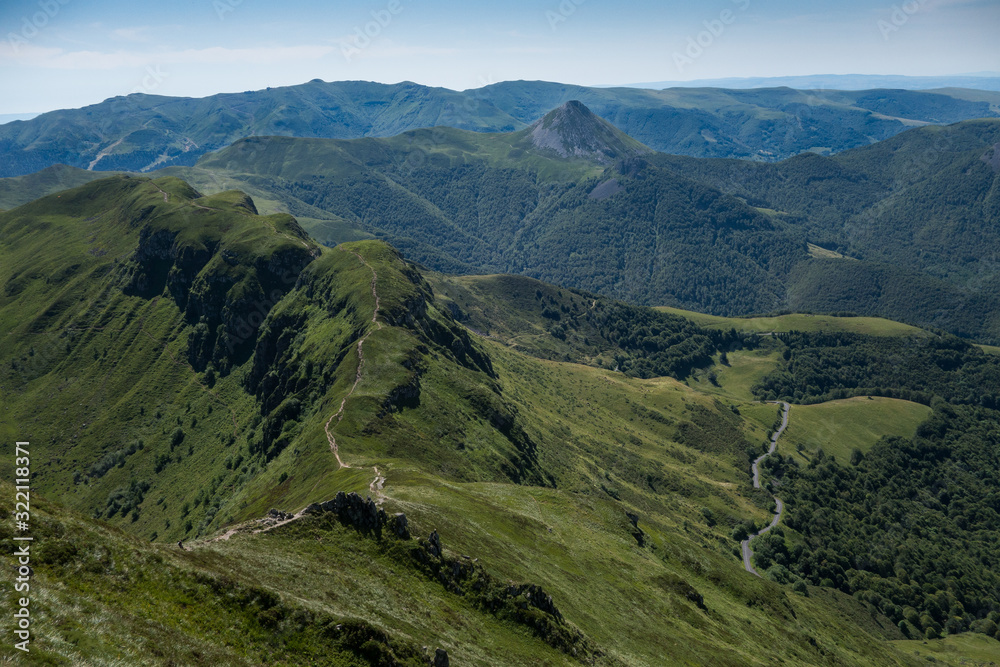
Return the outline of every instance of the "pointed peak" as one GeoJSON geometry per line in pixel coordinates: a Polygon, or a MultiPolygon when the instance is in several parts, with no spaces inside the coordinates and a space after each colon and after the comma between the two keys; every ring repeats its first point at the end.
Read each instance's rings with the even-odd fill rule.
{"type": "Polygon", "coordinates": [[[554,109],[523,131],[527,142],[536,148],[557,153],[560,157],[576,157],[588,159],[604,164],[629,157],[653,152],[652,150],[622,132],[595,114],[580,101],[571,100],[554,109]]]}

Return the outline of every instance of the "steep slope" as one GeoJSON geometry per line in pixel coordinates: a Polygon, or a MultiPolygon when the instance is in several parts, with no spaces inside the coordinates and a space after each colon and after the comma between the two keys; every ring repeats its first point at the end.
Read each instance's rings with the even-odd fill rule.
{"type": "MultiPolygon", "coordinates": [[[[455,663],[472,664],[678,664],[763,665],[777,659],[808,664],[908,665],[908,659],[885,644],[904,635],[844,593],[813,587],[804,595],[743,572],[732,529],[768,518],[766,497],[750,488],[749,460],[761,452],[777,411],[745,400],[703,394],[670,377],[639,379],[600,368],[528,357],[463,329],[417,270],[384,243],[370,241],[319,251],[287,216],[257,216],[253,202],[239,192],[204,198],[179,180],[104,179],[2,214],[2,372],[4,437],[33,443],[32,491],[100,518],[143,540],[185,543],[186,550],[149,546],[42,502],[37,519],[39,616],[65,622],[41,625],[42,648],[56,660],[213,661],[388,665],[422,659],[413,646],[445,647],[455,663]],[[129,622],[94,630],[100,641],[82,642],[78,629],[109,608],[123,609],[129,622]],[[195,628],[186,619],[223,619],[195,628]],[[370,493],[370,503],[347,493],[370,493]]],[[[641,309],[614,328],[622,342],[686,354],[689,339],[714,340],[712,335],[663,316],[641,309]]]]}
{"type": "Polygon", "coordinates": [[[579,100],[619,129],[656,150],[688,155],[776,160],[808,150],[835,152],[885,139],[915,125],[1000,116],[1000,93],[954,89],[934,91],[877,90],[853,91],[802,91],[783,88],[732,90],[717,88],[677,88],[659,91],[630,88],[592,88],[548,82],[505,82],[459,92],[406,82],[390,85],[359,81],[327,82],[315,80],[300,85],[191,99],[138,94],[114,98],[80,109],[53,111],[29,120],[0,125],[0,176],[19,176],[59,163],[100,170],[149,170],[172,164],[191,165],[200,156],[247,136],[270,135],[338,138],[383,137],[422,127],[445,126],[488,132],[510,132],[532,124],[550,110],[572,100],[579,100]]]}
{"type": "Polygon", "coordinates": [[[720,160],[695,161],[673,156],[660,156],[661,164],[671,164],[676,172],[716,186],[798,226],[812,243],[862,261],[816,258],[797,267],[789,276],[789,305],[793,308],[881,315],[991,341],[1000,335],[1000,308],[995,298],[998,276],[994,268],[1000,243],[995,223],[1000,217],[1000,173],[994,164],[1000,135],[1000,122],[982,119],[949,126],[914,129],[872,146],[852,150],[833,157],[801,156],[772,166],[720,160]]]}

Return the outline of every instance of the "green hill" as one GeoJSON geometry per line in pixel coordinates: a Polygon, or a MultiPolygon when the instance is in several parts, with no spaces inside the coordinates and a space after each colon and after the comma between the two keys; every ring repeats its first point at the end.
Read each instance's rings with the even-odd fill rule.
{"type": "MultiPolygon", "coordinates": [[[[646,159],[643,148],[577,105],[565,105],[550,112],[537,127],[551,127],[547,141],[558,143],[564,155],[528,140],[530,130],[506,134],[482,134],[442,128],[410,132],[393,138],[349,141],[251,138],[202,159],[196,167],[167,170],[205,187],[214,181],[262,192],[267,199],[285,201],[290,212],[317,220],[321,214],[383,238],[426,267],[451,273],[510,272],[641,303],[668,304],[726,314],[780,309],[785,297],[782,279],[808,252],[789,227],[739,201],[661,167],[646,159]],[[602,165],[608,155],[620,156],[613,164],[602,165]]],[[[324,242],[340,241],[324,223],[309,222],[309,228],[324,242]]]]}
{"type": "MultiPolygon", "coordinates": [[[[994,146],[1000,139],[997,120],[985,120],[914,129],[874,145],[828,157],[805,155],[774,164],[653,154],[578,103],[563,103],[530,128],[508,133],[478,133],[449,128],[420,129],[385,139],[336,140],[253,137],[203,158],[195,167],[170,167],[158,173],[183,178],[205,193],[238,189],[250,193],[263,212],[293,214],[314,237],[326,244],[375,238],[388,241],[425,267],[450,273],[514,273],[642,304],[674,306],[724,317],[789,310],[885,317],[990,343],[1000,337],[1000,312],[991,255],[1000,242],[988,221],[996,219],[994,146]]],[[[20,180],[0,181],[8,205],[16,205],[40,193],[93,176],[64,167],[20,180]]]]}
{"type": "MultiPolygon", "coordinates": [[[[443,129],[410,133],[392,139],[351,142],[265,138],[246,140],[201,161],[196,168],[175,172],[208,188],[216,181],[253,190],[307,218],[308,229],[330,243],[366,232],[387,239],[426,266],[449,272],[512,272],[640,303],[672,305],[724,316],[786,309],[881,316],[992,342],[999,334],[988,249],[1000,246],[989,226],[975,222],[997,218],[992,194],[996,174],[986,160],[997,138],[997,121],[976,121],[948,127],[913,130],[882,143],[829,158],[806,156],[771,165],[659,155],[628,158],[603,167],[596,160],[568,159],[524,141],[525,133],[483,135],[443,129]]],[[[597,140],[607,130],[595,120],[584,134],[597,140]]],[[[564,107],[546,117],[566,115],[564,107]]]]}
{"type": "Polygon", "coordinates": [[[457,664],[769,664],[776,659],[799,664],[917,664],[887,642],[905,638],[891,613],[831,587],[792,587],[745,573],[734,533],[769,520],[769,497],[750,487],[749,461],[763,451],[776,409],[700,391],[680,382],[692,369],[676,360],[711,364],[721,345],[749,345],[751,338],[726,338],[676,317],[514,277],[533,290],[495,307],[505,283],[425,276],[384,242],[366,241],[322,250],[287,215],[258,216],[254,202],[238,191],[205,197],[180,180],[114,176],[0,214],[0,342],[3,438],[31,441],[33,510],[35,655],[55,663],[426,664],[438,646],[457,664]],[[569,361],[540,359],[551,345],[535,341],[529,355],[467,329],[458,321],[493,320],[501,337],[554,320],[564,328],[550,331],[569,361]],[[636,377],[600,367],[580,354],[587,349],[638,361],[642,350],[677,377],[636,377]],[[369,503],[337,492],[370,494],[369,503]]]}
{"type": "Polygon", "coordinates": [[[107,173],[93,172],[58,164],[27,175],[0,179],[0,210],[8,210],[29,202],[49,194],[84,184],[96,179],[108,177],[107,173]]]}
{"type": "Polygon", "coordinates": [[[796,226],[816,245],[862,262],[818,257],[798,265],[788,276],[788,306],[794,310],[843,311],[888,317],[990,341],[997,336],[996,274],[992,258],[999,243],[992,222],[1000,216],[996,194],[995,146],[1000,140],[1000,122],[979,119],[949,126],[917,128],[868,147],[858,148],[832,157],[802,156],[772,165],[661,156],[682,175],[716,186],[796,226]]]}
{"type": "Polygon", "coordinates": [[[734,157],[768,161],[790,157],[805,151],[836,152],[888,138],[910,127],[997,116],[1000,93],[954,89],[931,91],[877,90],[856,91],[804,91],[781,88],[734,90],[715,88],[676,88],[658,91],[629,88],[592,88],[549,82],[510,81],[461,92],[404,82],[390,85],[359,81],[324,82],[317,79],[300,85],[215,95],[197,99],[134,94],[78,109],[55,111],[0,126],[0,176],[18,176],[58,164],[101,170],[146,171],[172,165],[192,165],[201,156],[246,137],[268,135],[329,138],[385,137],[420,128],[443,126],[486,132],[506,132],[522,129],[568,101],[579,100],[623,132],[656,150],[693,156],[734,157]]]}

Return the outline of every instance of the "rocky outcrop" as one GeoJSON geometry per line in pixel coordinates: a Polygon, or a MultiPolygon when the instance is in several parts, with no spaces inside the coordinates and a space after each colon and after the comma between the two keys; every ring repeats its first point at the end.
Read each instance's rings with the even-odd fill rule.
{"type": "Polygon", "coordinates": [[[626,512],[626,516],[632,526],[630,531],[633,537],[637,542],[639,547],[643,547],[645,544],[645,533],[638,526],[639,516],[630,512],[626,512]]]}
{"type": "Polygon", "coordinates": [[[139,242],[128,264],[123,272],[122,289],[126,294],[150,298],[162,293],[166,284],[167,275],[173,264],[173,249],[176,232],[163,229],[154,231],[148,224],[140,230],[139,242]]]}
{"type": "Polygon", "coordinates": [[[406,540],[410,539],[409,527],[407,518],[404,513],[397,513],[389,517],[388,525],[390,529],[397,538],[406,540]]]}
{"type": "Polygon", "coordinates": [[[535,148],[554,153],[562,157],[576,157],[591,160],[600,164],[609,164],[614,161],[633,156],[653,153],[653,151],[620,131],[608,122],[592,113],[585,105],[578,101],[569,101],[547,114],[524,131],[527,143],[535,148]]]}
{"type": "MultiPolygon", "coordinates": [[[[325,512],[333,512],[342,524],[350,526],[365,534],[373,533],[381,538],[382,529],[390,523],[385,511],[378,507],[371,498],[363,499],[355,492],[350,493],[338,492],[334,499],[324,502],[311,504],[303,511],[308,514],[321,514],[325,512]]],[[[405,515],[396,515],[392,524],[393,533],[398,536],[402,533],[408,536],[406,528],[407,523],[405,515]],[[402,523],[402,530],[398,527],[402,523]]]]}
{"type": "Polygon", "coordinates": [[[294,518],[293,514],[285,512],[273,508],[268,511],[267,518],[272,519],[278,521],[283,521],[288,520],[294,518]]]}
{"type": "Polygon", "coordinates": [[[528,583],[516,584],[499,581],[490,574],[474,559],[464,556],[457,558],[445,555],[439,534],[434,529],[426,539],[420,539],[412,554],[421,569],[451,592],[464,597],[477,607],[498,617],[525,626],[549,645],[584,662],[590,662],[603,653],[580,630],[565,620],[549,594],[539,585],[528,583]]]}
{"type": "MultiPolygon", "coordinates": [[[[428,537],[410,543],[409,554],[417,568],[451,592],[465,598],[477,607],[498,617],[525,626],[548,644],[585,663],[603,654],[580,630],[565,620],[549,594],[540,586],[530,583],[516,584],[495,579],[476,559],[465,556],[454,557],[446,554],[438,530],[432,530],[428,537]]],[[[332,500],[309,505],[302,513],[316,516],[335,515],[340,523],[381,539],[384,529],[390,535],[402,540],[410,540],[410,528],[405,514],[399,513],[389,516],[369,498],[363,498],[356,493],[339,492],[332,500]]],[[[433,660],[448,664],[446,651],[439,649],[433,660]]],[[[273,521],[285,514],[272,509],[273,521]]]]}
{"type": "MultiPolygon", "coordinates": [[[[150,221],[140,229],[138,246],[122,267],[122,289],[126,294],[150,298],[168,294],[195,329],[189,339],[187,359],[196,370],[204,370],[210,362],[222,373],[246,360],[253,351],[259,329],[270,311],[294,286],[302,269],[319,254],[311,246],[280,246],[270,250],[238,250],[223,246],[221,223],[216,230],[209,223],[199,239],[190,239],[178,229],[158,228],[150,221]]],[[[251,213],[252,202],[244,209],[251,213]]]]}

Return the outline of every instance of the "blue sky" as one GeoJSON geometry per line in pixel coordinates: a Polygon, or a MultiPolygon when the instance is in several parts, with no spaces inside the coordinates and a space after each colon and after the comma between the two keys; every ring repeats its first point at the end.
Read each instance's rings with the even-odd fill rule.
{"type": "Polygon", "coordinates": [[[939,75],[1000,70],[1000,47],[995,35],[1000,23],[1000,0],[940,0],[808,2],[785,0],[714,0],[710,2],[561,0],[478,3],[437,0],[385,0],[354,2],[299,0],[181,0],[153,3],[131,0],[1,0],[0,11],[0,114],[78,107],[130,92],[194,96],[296,84],[316,78],[327,80],[361,79],[385,82],[408,80],[460,90],[505,80],[537,79],[589,85],[749,76],[772,76],[832,73],[939,75]]]}

